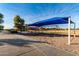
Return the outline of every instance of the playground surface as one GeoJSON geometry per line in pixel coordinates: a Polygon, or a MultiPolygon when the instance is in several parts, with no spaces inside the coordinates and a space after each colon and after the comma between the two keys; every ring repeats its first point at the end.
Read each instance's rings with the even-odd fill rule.
{"type": "Polygon", "coordinates": [[[41,41],[46,42],[50,45],[59,49],[63,50],[67,52],[72,53],[76,55],[79,55],[79,30],[76,30],[75,35],[76,35],[75,39],[73,35],[73,30],[71,30],[71,44],[69,46],[67,43],[68,36],[67,33],[68,35],[67,30],[55,30],[57,31],[53,30],[48,30],[50,31],[44,31],[43,33],[37,34],[35,36],[35,32],[34,34],[25,35],[28,36],[29,38],[29,36],[34,39],[40,40],[41,41]]]}
{"type": "Polygon", "coordinates": [[[18,34],[14,34],[8,33],[2,32],[4,33],[0,33],[0,56],[70,56],[77,55],[72,53],[71,53],[58,48],[53,45],[49,44],[48,43],[48,42],[37,39],[40,37],[34,39],[34,37],[30,36],[22,35],[18,34]]]}

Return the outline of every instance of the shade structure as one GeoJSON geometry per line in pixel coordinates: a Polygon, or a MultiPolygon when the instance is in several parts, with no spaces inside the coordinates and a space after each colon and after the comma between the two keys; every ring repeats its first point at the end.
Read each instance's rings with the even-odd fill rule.
{"type": "Polygon", "coordinates": [[[52,18],[40,21],[27,25],[30,26],[35,26],[40,27],[46,25],[59,24],[68,24],[68,45],[70,45],[71,38],[70,35],[71,37],[70,30],[71,26],[70,25],[72,22],[74,25],[74,40],[75,38],[75,23],[71,21],[71,17],[55,17],[53,18],[52,18]]]}
{"type": "MultiPolygon", "coordinates": [[[[46,25],[59,24],[67,24],[68,22],[68,18],[70,17],[55,17],[53,18],[52,18],[40,21],[27,25],[30,26],[36,26],[40,27],[46,25]]],[[[72,21],[69,22],[74,23],[72,21]]]]}

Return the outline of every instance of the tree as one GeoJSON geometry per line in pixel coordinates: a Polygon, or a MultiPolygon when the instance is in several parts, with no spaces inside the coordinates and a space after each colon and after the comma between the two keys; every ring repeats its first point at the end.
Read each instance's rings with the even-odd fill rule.
{"type": "Polygon", "coordinates": [[[3,14],[0,13],[0,24],[3,23],[3,14]]]}
{"type": "Polygon", "coordinates": [[[3,23],[3,19],[2,21],[3,17],[3,14],[0,13],[0,24],[3,23]]]}
{"type": "Polygon", "coordinates": [[[3,30],[4,26],[1,25],[4,21],[3,20],[3,14],[0,13],[0,26],[0,30],[3,30]]]}
{"type": "Polygon", "coordinates": [[[24,21],[25,23],[24,19],[23,19],[18,15],[17,14],[14,18],[14,26],[17,30],[22,31],[24,30],[24,21]]]}

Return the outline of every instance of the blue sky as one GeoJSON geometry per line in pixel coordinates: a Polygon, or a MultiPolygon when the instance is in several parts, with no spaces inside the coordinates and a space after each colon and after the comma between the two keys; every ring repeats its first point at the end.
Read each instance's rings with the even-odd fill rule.
{"type": "MultiPolygon", "coordinates": [[[[11,28],[15,25],[13,23],[13,19],[16,15],[20,15],[22,19],[23,18],[25,21],[25,23],[30,24],[28,23],[33,23],[41,20],[48,19],[54,17],[64,17],[71,16],[73,21],[76,23],[76,28],[79,28],[79,4],[75,3],[77,4],[67,3],[69,4],[65,3],[61,4],[63,3],[50,3],[52,4],[48,3],[50,4],[44,3],[45,4],[41,3],[43,4],[39,3],[40,4],[36,3],[38,4],[34,3],[36,4],[30,3],[24,3],[26,4],[22,3],[0,3],[0,14],[1,12],[4,16],[3,20],[4,18],[4,24],[2,24],[6,27],[4,28],[11,28]]],[[[60,27],[65,27],[65,25],[61,25],[60,27]]]]}

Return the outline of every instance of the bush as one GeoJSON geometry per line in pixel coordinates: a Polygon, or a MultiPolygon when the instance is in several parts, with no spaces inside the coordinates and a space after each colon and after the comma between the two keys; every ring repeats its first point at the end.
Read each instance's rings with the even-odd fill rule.
{"type": "Polygon", "coordinates": [[[7,30],[11,33],[18,33],[18,31],[14,29],[7,30]]]}
{"type": "Polygon", "coordinates": [[[0,25],[0,30],[3,30],[4,26],[0,25]]]}

